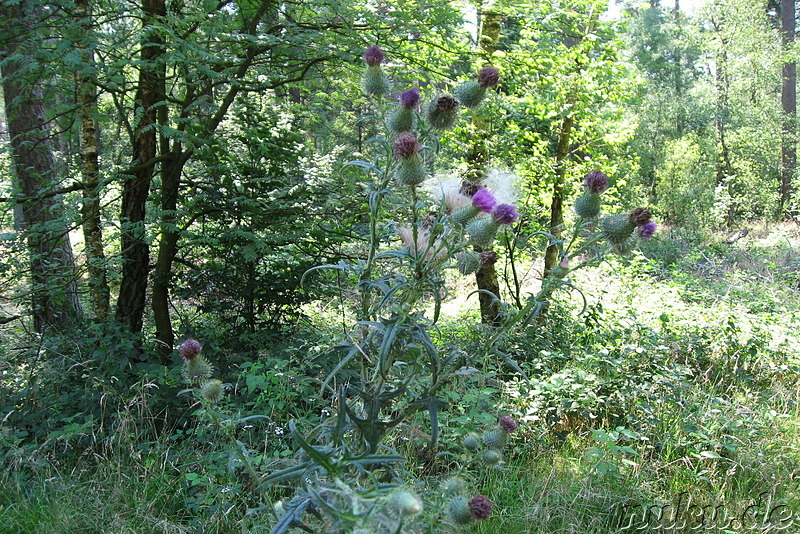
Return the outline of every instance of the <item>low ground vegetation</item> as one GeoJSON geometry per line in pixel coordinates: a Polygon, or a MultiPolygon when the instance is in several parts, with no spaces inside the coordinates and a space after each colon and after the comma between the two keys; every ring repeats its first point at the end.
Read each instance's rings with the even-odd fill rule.
{"type": "MultiPolygon", "coordinates": [[[[560,298],[544,318],[515,335],[508,347],[520,370],[491,358],[472,363],[481,373],[464,373],[439,415],[439,446],[429,449],[428,420],[414,417],[393,429],[388,443],[402,456],[419,492],[439,499],[452,478],[495,503],[489,518],[468,527],[479,533],[632,532],[637,531],[792,532],[800,521],[800,394],[797,338],[796,229],[789,226],[755,231],[731,245],[723,237],[664,231],[631,257],[582,272],[575,284],[591,295],[584,310],[581,298],[560,298]],[[511,414],[519,424],[497,462],[487,465],[464,438],[491,428],[501,414],[511,414]]],[[[137,379],[106,374],[99,351],[113,351],[113,336],[106,332],[92,340],[38,339],[5,329],[2,357],[3,419],[0,440],[0,532],[269,532],[294,493],[290,482],[261,487],[257,481],[293,465],[304,453],[289,429],[327,422],[337,406],[319,395],[319,384],[337,356],[326,349],[342,329],[322,314],[278,340],[266,334],[250,352],[228,352],[225,339],[206,339],[204,353],[226,385],[224,397],[212,405],[187,393],[179,370],[144,366],[129,371],[137,379]],[[247,466],[236,462],[236,446],[248,452],[247,466]]],[[[471,316],[445,317],[434,341],[444,347],[456,339],[465,347],[486,335],[471,316]]],[[[438,503],[427,501],[424,513],[432,532],[455,530],[436,516],[438,503]]]]}

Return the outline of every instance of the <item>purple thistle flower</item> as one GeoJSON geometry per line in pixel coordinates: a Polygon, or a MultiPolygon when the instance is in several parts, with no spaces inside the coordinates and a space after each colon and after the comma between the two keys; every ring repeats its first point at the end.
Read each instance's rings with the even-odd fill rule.
{"type": "Polygon", "coordinates": [[[470,500],[468,504],[471,516],[476,519],[485,519],[490,515],[493,505],[491,501],[485,496],[477,494],[470,500]]]}
{"type": "Polygon", "coordinates": [[[188,338],[179,346],[179,352],[182,358],[187,361],[191,361],[199,355],[202,350],[202,345],[196,340],[192,338],[188,338]]]}
{"type": "Polygon", "coordinates": [[[519,217],[518,213],[513,205],[505,204],[500,204],[493,209],[491,214],[498,223],[506,225],[514,223],[519,217]]]}
{"type": "Polygon", "coordinates": [[[508,415],[505,415],[499,418],[499,425],[502,430],[507,434],[512,432],[518,428],[518,424],[516,420],[512,417],[508,415]]]}
{"type": "Polygon", "coordinates": [[[481,88],[489,88],[493,87],[497,85],[499,81],[499,72],[497,68],[492,66],[485,66],[479,71],[478,78],[478,83],[481,88]]]}
{"type": "Polygon", "coordinates": [[[489,192],[486,188],[482,187],[475,192],[472,198],[472,205],[484,212],[489,213],[492,211],[496,204],[496,200],[491,192],[489,192]]]}
{"type": "Polygon", "coordinates": [[[410,89],[401,93],[399,98],[401,105],[405,108],[410,110],[416,107],[419,101],[420,97],[419,92],[415,89],[410,89]]]}
{"type": "Polygon", "coordinates": [[[384,53],[378,45],[372,45],[366,49],[363,55],[364,60],[368,66],[373,67],[379,66],[383,61],[385,57],[384,53]]]}
{"type": "Polygon", "coordinates": [[[645,224],[637,228],[641,239],[646,240],[650,238],[656,232],[657,226],[655,222],[650,221],[645,224]]]}
{"type": "Polygon", "coordinates": [[[402,132],[396,139],[394,143],[393,150],[396,158],[409,158],[417,154],[420,148],[420,144],[415,135],[409,132],[402,132]]]}
{"type": "Polygon", "coordinates": [[[599,170],[593,170],[584,176],[584,185],[587,190],[590,190],[599,195],[605,191],[608,187],[608,178],[606,174],[599,170]]]}

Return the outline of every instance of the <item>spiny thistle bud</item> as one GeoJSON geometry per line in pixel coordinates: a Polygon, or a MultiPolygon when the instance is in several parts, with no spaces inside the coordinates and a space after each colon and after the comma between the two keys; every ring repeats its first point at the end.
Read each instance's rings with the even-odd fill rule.
{"type": "Polygon", "coordinates": [[[490,88],[496,86],[499,82],[499,71],[496,67],[490,66],[485,66],[479,71],[478,76],[478,83],[483,89],[490,88]]]}
{"type": "Polygon", "coordinates": [[[456,255],[456,267],[461,274],[465,276],[476,272],[480,266],[480,255],[473,251],[464,251],[456,255]]]}
{"type": "Polygon", "coordinates": [[[552,275],[558,278],[564,278],[568,274],[569,270],[569,263],[567,258],[563,258],[559,265],[555,266],[551,271],[552,275]]]}
{"type": "Polygon", "coordinates": [[[202,345],[196,340],[192,338],[188,338],[179,346],[179,352],[182,358],[187,361],[190,361],[200,354],[202,350],[202,345]]]}
{"type": "Polygon", "coordinates": [[[470,524],[473,520],[472,512],[469,503],[469,499],[464,496],[454,496],[448,503],[446,509],[447,516],[451,523],[458,526],[464,526],[470,524]]]}
{"type": "Polygon", "coordinates": [[[455,122],[457,117],[458,101],[452,95],[446,94],[442,94],[429,103],[426,114],[426,117],[429,123],[433,128],[441,130],[449,129],[455,122]]]}
{"type": "Polygon", "coordinates": [[[400,134],[395,140],[393,146],[393,151],[396,159],[409,158],[417,154],[421,146],[419,142],[414,134],[406,131],[400,134]]]}
{"type": "Polygon", "coordinates": [[[381,49],[378,45],[372,45],[366,49],[363,55],[363,58],[366,64],[371,67],[375,67],[380,66],[384,59],[385,59],[385,55],[381,49]]]}
{"type": "Polygon", "coordinates": [[[399,490],[392,494],[387,502],[388,507],[394,511],[399,515],[405,517],[416,515],[422,511],[423,507],[422,501],[414,494],[405,490],[399,490]]]}
{"type": "Polygon", "coordinates": [[[413,130],[415,120],[415,116],[413,109],[417,106],[419,99],[419,92],[415,89],[410,89],[401,93],[400,98],[401,106],[395,109],[386,122],[390,133],[396,134],[413,130]]]}
{"type": "Polygon", "coordinates": [[[502,430],[498,428],[490,431],[485,434],[482,439],[485,446],[490,449],[499,450],[503,449],[506,445],[507,441],[507,433],[502,430]]]}
{"type": "Polygon", "coordinates": [[[415,154],[410,157],[400,159],[395,170],[395,175],[399,184],[405,186],[411,186],[418,185],[424,181],[426,176],[424,165],[418,155],[415,154]]]}
{"type": "Polygon", "coordinates": [[[638,227],[645,225],[651,221],[651,213],[649,209],[645,208],[635,208],[629,215],[629,221],[633,226],[638,227]]]}
{"type": "Polygon", "coordinates": [[[656,231],[657,227],[656,222],[650,221],[643,225],[638,228],[639,235],[641,239],[646,240],[650,238],[656,231]]]}
{"type": "Polygon", "coordinates": [[[362,81],[362,91],[367,96],[378,96],[386,94],[389,90],[389,80],[383,71],[380,66],[368,66],[364,74],[362,81]]]}
{"type": "Polygon", "coordinates": [[[451,215],[451,219],[455,224],[460,225],[464,225],[476,217],[481,211],[477,208],[474,205],[470,204],[454,211],[451,215]]]}
{"type": "Polygon", "coordinates": [[[457,87],[454,92],[456,98],[461,105],[467,108],[474,108],[478,107],[485,97],[486,93],[486,88],[480,86],[478,81],[473,80],[464,83],[457,87]]]}
{"type": "Polygon", "coordinates": [[[600,195],[588,188],[576,201],[574,205],[575,212],[582,218],[588,220],[596,218],[599,214],[601,209],[600,195]]]}
{"type": "Polygon", "coordinates": [[[603,193],[608,187],[608,178],[606,174],[599,170],[593,170],[584,176],[584,186],[586,190],[591,191],[599,195],[603,193]]]}
{"type": "Polygon", "coordinates": [[[463,478],[456,476],[444,480],[441,487],[443,494],[454,495],[463,492],[466,488],[465,482],[463,478]]]}
{"type": "Polygon", "coordinates": [[[467,224],[467,231],[475,244],[481,248],[488,248],[492,243],[499,228],[497,221],[492,217],[482,217],[484,218],[474,219],[467,224]]]}
{"type": "Polygon", "coordinates": [[[486,449],[482,455],[482,459],[485,464],[489,466],[494,466],[498,464],[502,459],[501,453],[496,450],[492,449],[486,449]]]}
{"type": "Polygon", "coordinates": [[[185,380],[190,383],[201,383],[211,378],[214,371],[213,365],[206,360],[201,354],[192,359],[185,361],[182,373],[185,380]]]}
{"type": "Polygon", "coordinates": [[[224,394],[223,382],[217,379],[212,379],[204,382],[200,388],[199,395],[202,399],[210,403],[215,403],[220,401],[224,394]]]}
{"type": "Polygon", "coordinates": [[[613,215],[605,218],[602,223],[601,228],[602,233],[611,244],[616,246],[625,243],[632,234],[635,227],[630,221],[628,215],[613,215]]]}
{"type": "Polygon", "coordinates": [[[512,417],[508,415],[505,415],[500,417],[498,422],[499,426],[503,432],[507,434],[511,433],[518,428],[518,424],[516,420],[512,417]]]}
{"type": "Polygon", "coordinates": [[[486,519],[490,514],[494,504],[485,496],[478,494],[473,497],[469,502],[472,517],[479,520],[486,519]]]}
{"type": "Polygon", "coordinates": [[[462,446],[466,449],[472,451],[476,451],[480,446],[479,438],[476,434],[470,433],[465,436],[462,440],[462,446]]]}

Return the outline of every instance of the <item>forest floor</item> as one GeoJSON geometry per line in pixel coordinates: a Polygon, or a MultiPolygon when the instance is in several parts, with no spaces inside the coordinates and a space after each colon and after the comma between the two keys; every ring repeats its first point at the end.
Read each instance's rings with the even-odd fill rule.
{"type": "MultiPolygon", "coordinates": [[[[800,285],[800,233],[795,225],[755,226],[748,235],[728,244],[729,234],[705,235],[663,230],[631,258],[613,261],[575,276],[576,291],[554,308],[546,320],[522,332],[507,349],[530,379],[515,378],[499,365],[493,371],[498,379],[482,389],[468,385],[452,399],[452,409],[441,418],[443,440],[459,441],[466,423],[483,416],[477,408],[485,397],[521,421],[499,466],[468,471],[470,482],[496,504],[491,516],[470,529],[481,534],[752,532],[800,532],[800,285]]],[[[197,425],[158,427],[158,395],[180,380],[176,372],[150,376],[125,389],[126,394],[112,393],[112,382],[85,379],[86,395],[68,391],[36,393],[23,369],[10,367],[11,351],[0,351],[3,394],[29,387],[28,397],[40,395],[39,409],[50,410],[46,424],[31,414],[28,429],[10,425],[10,414],[0,414],[0,534],[89,532],[124,533],[268,532],[273,524],[269,514],[247,514],[263,497],[254,496],[254,488],[226,471],[224,448],[197,425]],[[52,426],[64,411],[62,404],[87,400],[100,404],[114,416],[103,420],[74,413],[52,426]],[[35,436],[37,425],[50,430],[35,436]],[[113,433],[103,426],[113,420],[113,433]]],[[[292,368],[271,370],[242,364],[235,392],[261,383],[276,422],[262,439],[263,462],[286,462],[293,453],[276,414],[283,412],[318,418],[319,406],[299,408],[307,395],[301,379],[288,386],[283,378],[292,368]]],[[[474,325],[476,299],[464,285],[447,301],[440,332],[443,341],[480,336],[474,325]]],[[[414,440],[398,435],[397,446],[414,458],[419,449],[414,440]]],[[[245,414],[264,409],[265,403],[237,401],[232,407],[245,414]]],[[[450,532],[450,527],[431,525],[430,532],[450,532]]],[[[174,402],[189,417],[184,398],[174,402]]],[[[295,339],[297,346],[313,343],[295,339]]]]}

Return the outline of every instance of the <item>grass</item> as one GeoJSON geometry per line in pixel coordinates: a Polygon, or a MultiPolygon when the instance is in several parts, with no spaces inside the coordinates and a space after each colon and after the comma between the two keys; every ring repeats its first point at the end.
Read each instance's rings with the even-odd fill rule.
{"type": "MultiPolygon", "coordinates": [[[[471,417],[486,424],[486,405],[499,401],[523,422],[499,468],[478,470],[471,479],[475,490],[488,495],[496,505],[491,517],[471,528],[479,534],[671,532],[763,532],[800,530],[800,348],[795,333],[800,330],[800,302],[796,289],[799,244],[787,226],[769,234],[756,232],[732,246],[721,243],[724,236],[701,239],[668,233],[648,244],[641,255],[587,272],[576,281],[589,297],[591,319],[576,316],[569,303],[513,340],[510,352],[532,377],[532,383],[511,379],[503,369],[479,388],[465,377],[460,395],[482,405],[458,405],[458,394],[449,399],[454,406],[443,417],[444,435],[462,433],[471,417]]],[[[269,515],[247,516],[246,511],[262,500],[240,471],[231,474],[213,434],[169,427],[159,434],[134,421],[125,433],[103,435],[70,444],[73,452],[64,456],[54,447],[68,444],[20,437],[17,429],[0,426],[0,458],[6,457],[0,477],[0,533],[118,532],[122,533],[269,532],[269,515]]],[[[292,443],[273,435],[262,444],[263,461],[256,466],[264,471],[284,459],[292,443]]],[[[441,329],[442,341],[474,340],[480,335],[467,321],[451,318],[441,329]]],[[[425,473],[438,478],[447,472],[433,467],[425,473]]],[[[407,452],[418,450],[412,442],[404,442],[407,452]]]]}

